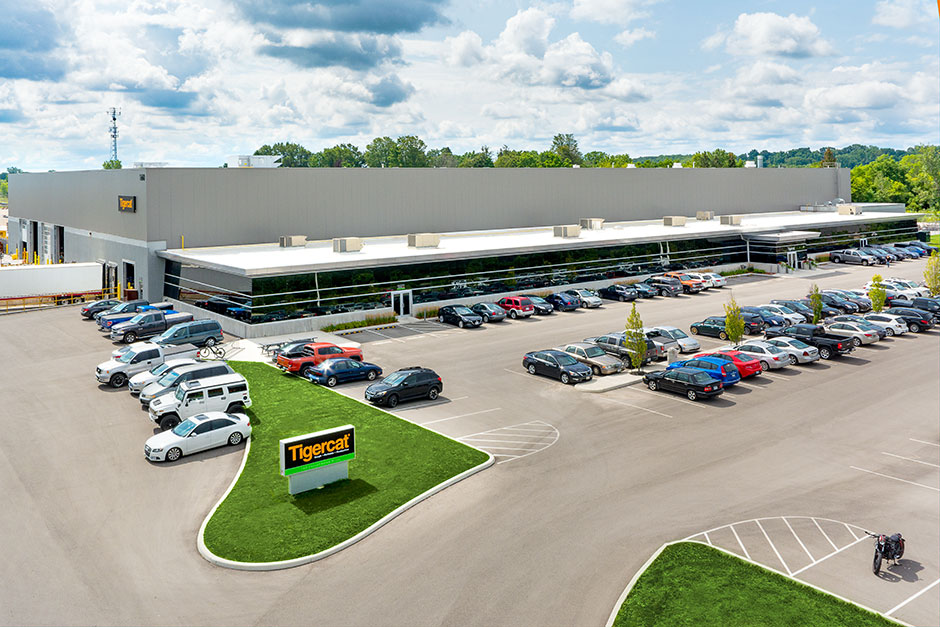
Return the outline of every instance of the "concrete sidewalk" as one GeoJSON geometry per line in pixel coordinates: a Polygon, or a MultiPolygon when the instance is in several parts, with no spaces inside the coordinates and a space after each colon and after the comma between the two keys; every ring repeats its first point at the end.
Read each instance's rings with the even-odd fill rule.
{"type": "Polygon", "coordinates": [[[344,347],[360,348],[360,344],[347,338],[319,331],[300,333],[254,339],[239,339],[222,345],[226,352],[225,358],[238,361],[253,361],[267,363],[271,362],[271,355],[263,352],[262,345],[273,344],[298,340],[307,340],[315,338],[311,341],[332,343],[344,347]]]}
{"type": "MultiPolygon", "coordinates": [[[[602,376],[595,376],[591,381],[584,383],[579,383],[574,387],[579,391],[589,393],[602,393],[636,384],[643,384],[643,375],[636,375],[626,371],[618,374],[602,376]]],[[[644,374],[654,371],[663,370],[659,368],[644,369],[644,374]]]]}

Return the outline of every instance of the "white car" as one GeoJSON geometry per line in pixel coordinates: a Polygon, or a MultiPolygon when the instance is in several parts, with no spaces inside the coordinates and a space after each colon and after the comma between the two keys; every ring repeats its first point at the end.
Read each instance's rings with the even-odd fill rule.
{"type": "Polygon", "coordinates": [[[657,326],[650,329],[656,331],[662,336],[675,340],[678,344],[679,349],[681,353],[697,352],[701,350],[701,346],[697,339],[690,337],[682,330],[672,326],[657,326]]]}
{"type": "Polygon", "coordinates": [[[707,272],[705,273],[700,273],[702,276],[707,277],[712,281],[713,287],[720,288],[727,286],[727,279],[719,274],[711,272],[707,272]]]}
{"type": "Polygon", "coordinates": [[[910,280],[892,277],[888,277],[887,281],[897,284],[899,286],[912,290],[917,293],[918,296],[923,297],[929,297],[930,295],[929,289],[922,285],[910,280]]]}
{"type": "Polygon", "coordinates": [[[862,316],[866,320],[872,324],[885,330],[886,336],[891,337],[907,333],[909,329],[905,321],[900,317],[890,314],[873,312],[862,316]]]}
{"type": "Polygon", "coordinates": [[[197,363],[195,359],[186,358],[169,360],[156,366],[145,372],[139,373],[131,377],[128,383],[129,391],[133,394],[139,394],[148,385],[156,381],[165,373],[178,367],[197,363]]]}
{"type": "Polygon", "coordinates": [[[712,278],[707,274],[700,273],[686,272],[686,274],[693,279],[701,281],[704,285],[706,290],[713,287],[716,287],[712,278]]]}
{"type": "Polygon", "coordinates": [[[801,324],[807,322],[807,321],[803,315],[792,310],[787,307],[782,305],[767,304],[763,304],[758,306],[759,309],[766,310],[774,314],[782,317],[790,324],[801,324]]]}
{"type": "Polygon", "coordinates": [[[591,308],[601,307],[603,303],[602,299],[596,293],[591,290],[585,289],[575,289],[567,290],[565,293],[571,296],[578,296],[581,300],[582,307],[591,308]]]}
{"type": "Polygon", "coordinates": [[[853,323],[839,321],[826,326],[826,332],[830,334],[851,338],[853,345],[857,347],[866,344],[872,344],[879,340],[878,334],[872,331],[865,330],[853,323]]]}
{"type": "Polygon", "coordinates": [[[730,347],[730,349],[740,351],[746,353],[760,362],[762,371],[781,369],[791,364],[788,354],[782,349],[767,342],[759,340],[752,340],[741,344],[730,347]]]}
{"type": "MultiPolygon", "coordinates": [[[[905,284],[898,282],[887,280],[881,282],[882,287],[890,293],[892,292],[897,295],[910,299],[921,296],[920,290],[916,288],[911,288],[905,284]]],[[[868,296],[868,293],[873,286],[873,282],[871,281],[865,284],[866,296],[868,296]]]]}
{"type": "Polygon", "coordinates": [[[189,455],[204,450],[228,445],[235,446],[251,436],[251,427],[249,417],[242,413],[207,412],[190,417],[173,428],[155,435],[147,440],[144,447],[145,457],[151,461],[176,461],[185,455],[189,455]]]}
{"type": "Polygon", "coordinates": [[[766,343],[777,347],[784,351],[787,355],[791,365],[815,362],[821,358],[817,348],[807,344],[796,338],[788,338],[782,336],[766,340],[766,343]]]}

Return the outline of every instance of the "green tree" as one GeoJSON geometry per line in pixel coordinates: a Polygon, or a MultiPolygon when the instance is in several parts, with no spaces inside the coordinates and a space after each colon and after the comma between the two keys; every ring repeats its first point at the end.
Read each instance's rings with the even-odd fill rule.
{"type": "Polygon", "coordinates": [[[122,162],[119,160],[106,160],[102,165],[103,169],[109,170],[116,169],[122,169],[122,162]]]}
{"type": "Polygon", "coordinates": [[[910,195],[910,190],[903,170],[898,162],[888,155],[881,155],[874,162],[853,168],[851,172],[852,199],[857,202],[871,202],[906,203],[910,195]]]}
{"type": "Polygon", "coordinates": [[[495,163],[495,167],[510,168],[539,167],[539,160],[538,153],[534,151],[518,151],[509,149],[507,146],[503,146],[498,153],[495,163]]]}
{"type": "Polygon", "coordinates": [[[640,373],[645,359],[647,349],[646,336],[643,330],[643,323],[639,313],[634,302],[626,323],[625,343],[630,359],[634,371],[640,373]]]}
{"type": "Polygon", "coordinates": [[[364,157],[366,165],[371,168],[394,167],[399,167],[398,147],[397,142],[386,136],[375,138],[371,143],[367,145],[364,157]]]}
{"type": "Polygon", "coordinates": [[[279,167],[309,167],[311,158],[313,153],[301,145],[289,142],[281,142],[271,145],[264,145],[254,152],[255,155],[279,155],[282,157],[279,167]]]}
{"type": "Polygon", "coordinates": [[[457,167],[459,163],[457,158],[448,146],[440,149],[432,149],[427,152],[428,161],[430,167],[457,167]]]}
{"type": "Polygon", "coordinates": [[[743,162],[737,160],[734,154],[721,149],[716,149],[712,151],[697,152],[692,156],[691,161],[694,167],[701,168],[716,168],[743,167],[743,162]]]}
{"type": "Polygon", "coordinates": [[[744,336],[745,332],[745,323],[741,315],[741,310],[733,296],[728,304],[724,304],[725,318],[725,331],[729,341],[733,344],[739,343],[744,336]]]}
{"type": "Polygon", "coordinates": [[[872,310],[876,312],[880,312],[883,310],[886,299],[886,291],[882,283],[883,277],[877,274],[872,277],[872,287],[868,290],[868,295],[872,303],[872,310]]]}
{"type": "Polygon", "coordinates": [[[831,148],[827,147],[820,162],[820,167],[836,167],[836,160],[833,152],[831,148]]]}
{"type": "Polygon", "coordinates": [[[481,168],[484,167],[494,167],[494,163],[492,158],[492,154],[488,146],[483,145],[479,152],[469,151],[460,157],[459,167],[481,168]]]}
{"type": "Polygon", "coordinates": [[[935,296],[940,295],[940,257],[937,252],[932,252],[928,260],[924,273],[925,283],[930,292],[931,296],[935,296]]]}
{"type": "Polygon", "coordinates": [[[0,180],[0,198],[6,199],[8,196],[8,181],[4,179],[5,180],[0,180]]]}
{"type": "Polygon", "coordinates": [[[570,167],[571,163],[561,157],[556,153],[551,151],[544,151],[538,155],[539,163],[538,167],[547,168],[555,168],[570,167]]]}
{"type": "Polygon", "coordinates": [[[903,172],[910,191],[907,206],[908,211],[928,213],[935,220],[940,219],[940,149],[936,146],[916,146],[915,153],[901,157],[900,166],[903,172]]]}
{"type": "Polygon", "coordinates": [[[823,317],[823,304],[820,290],[817,284],[813,284],[809,295],[810,307],[813,311],[813,324],[819,324],[823,317]]]}
{"type": "Polygon", "coordinates": [[[571,165],[580,165],[583,160],[577,141],[572,134],[556,134],[553,139],[552,150],[563,162],[566,161],[571,165]]]}
{"type": "Polygon", "coordinates": [[[399,167],[429,167],[428,159],[426,154],[427,148],[425,142],[416,136],[402,136],[398,138],[396,144],[399,163],[399,167]]]}
{"type": "Polygon", "coordinates": [[[0,180],[8,180],[8,175],[11,174],[23,173],[23,170],[17,167],[11,166],[6,169],[6,172],[0,172],[0,180]]]}
{"type": "Polygon", "coordinates": [[[331,148],[327,148],[318,153],[313,154],[310,161],[310,167],[343,167],[358,168],[363,166],[365,162],[363,156],[358,147],[352,144],[347,143],[337,145],[331,148]]]}
{"type": "Polygon", "coordinates": [[[583,155],[582,167],[602,167],[598,164],[602,163],[609,162],[611,156],[606,153],[599,151],[592,151],[583,155]]]}

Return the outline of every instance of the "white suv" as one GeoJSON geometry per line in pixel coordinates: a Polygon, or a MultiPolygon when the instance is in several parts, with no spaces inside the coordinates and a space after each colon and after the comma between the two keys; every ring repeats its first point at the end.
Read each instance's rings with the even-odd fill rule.
{"type": "Polygon", "coordinates": [[[210,411],[241,412],[252,404],[249,394],[247,381],[241,374],[227,374],[225,375],[187,381],[177,387],[175,394],[164,394],[154,399],[149,405],[149,418],[164,430],[171,429],[187,418],[210,411]]]}

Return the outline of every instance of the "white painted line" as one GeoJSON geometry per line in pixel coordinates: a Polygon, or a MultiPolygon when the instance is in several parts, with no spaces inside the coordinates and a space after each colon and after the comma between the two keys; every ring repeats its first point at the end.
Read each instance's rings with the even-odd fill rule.
{"type": "Polygon", "coordinates": [[[369,330],[369,332],[384,338],[387,338],[388,341],[396,341],[394,342],[404,343],[403,340],[386,335],[374,330],[369,330]]]}
{"type": "Polygon", "coordinates": [[[429,421],[430,422],[420,423],[423,425],[427,425],[455,419],[465,417],[487,413],[495,411],[498,411],[502,408],[496,407],[498,408],[494,408],[465,414],[429,421]]]}
{"type": "Polygon", "coordinates": [[[374,345],[380,345],[392,343],[391,339],[387,340],[382,340],[374,342],[371,343],[374,345]]]}
{"type": "MultiPolygon", "coordinates": [[[[461,441],[467,442],[484,443],[494,443],[509,444],[517,446],[521,444],[530,446],[540,444],[537,442],[531,442],[501,439],[501,438],[493,436],[475,436],[471,438],[461,438],[461,441]]],[[[523,450],[532,450],[532,448],[528,447],[523,450]]]]}
{"type": "Polygon", "coordinates": [[[913,485],[931,490],[940,493],[940,488],[938,488],[902,479],[889,475],[852,466],[850,468],[860,471],[891,479],[913,485]]]}
{"type": "Polygon", "coordinates": [[[520,431],[532,433],[552,433],[556,430],[552,429],[533,429],[518,427],[503,427],[502,430],[507,430],[520,431]]]}
{"type": "Polygon", "coordinates": [[[814,517],[812,520],[817,527],[820,532],[826,539],[833,548],[834,550],[838,550],[838,548],[824,531],[814,517]]]}
{"type": "Polygon", "coordinates": [[[809,558],[811,562],[815,563],[815,559],[801,540],[785,517],[783,519],[789,529],[795,538],[806,553],[809,558]]]}
{"type": "Polygon", "coordinates": [[[855,533],[852,529],[847,523],[843,523],[846,528],[855,539],[857,540],[861,539],[855,533]]]}
{"type": "Polygon", "coordinates": [[[481,447],[485,447],[487,449],[510,450],[516,450],[530,452],[532,449],[523,448],[519,448],[500,446],[495,446],[490,444],[484,443],[479,443],[481,447]]]}
{"type": "Polygon", "coordinates": [[[921,464],[930,466],[936,468],[940,468],[940,465],[911,458],[898,455],[886,452],[882,452],[882,454],[908,461],[921,464]]]}
{"type": "MultiPolygon", "coordinates": [[[[500,431],[517,427],[522,426],[532,425],[534,423],[521,423],[518,425],[513,425],[508,427],[504,427],[496,428],[484,431],[469,434],[458,439],[466,438],[478,435],[488,434],[500,431]]],[[[547,425],[547,423],[541,423],[547,426],[551,427],[551,425],[547,425]]],[[[557,430],[552,427],[553,431],[557,432],[557,430]]]]}
{"type": "Polygon", "coordinates": [[[680,402],[697,407],[703,407],[703,405],[698,403],[693,402],[677,397],[674,394],[653,392],[643,388],[639,388],[635,386],[631,386],[620,389],[636,392],[643,393],[668,400],[673,401],[680,402]]]}
{"type": "Polygon", "coordinates": [[[419,334],[417,335],[413,335],[404,337],[403,339],[404,341],[408,341],[420,339],[425,339],[427,335],[423,334],[419,334]]]}
{"type": "Polygon", "coordinates": [[[704,533],[705,540],[706,540],[709,545],[712,545],[712,543],[707,533],[704,533]]]}
{"type": "Polygon", "coordinates": [[[745,557],[751,559],[748,552],[745,547],[739,536],[734,528],[734,524],[729,525],[739,545],[744,553],[745,557]]]}
{"type": "Polygon", "coordinates": [[[889,616],[896,611],[900,609],[913,600],[917,598],[934,587],[940,584],[940,578],[923,589],[913,595],[904,601],[885,613],[885,616],[889,616]]]}
{"type": "Polygon", "coordinates": [[[763,372],[757,377],[766,377],[777,380],[788,380],[791,378],[782,376],[769,374],[768,372],[763,372]]]}
{"type": "Polygon", "coordinates": [[[821,558],[814,563],[808,565],[792,573],[793,577],[808,569],[845,550],[853,546],[866,539],[867,539],[867,536],[857,539],[853,542],[821,558]]]}
{"type": "Polygon", "coordinates": [[[631,404],[626,402],[611,398],[601,397],[606,400],[623,405],[636,409],[644,411],[661,416],[667,418],[672,418],[672,416],[653,410],[631,404]]]}
{"type": "Polygon", "coordinates": [[[527,373],[523,374],[522,372],[518,372],[507,368],[502,369],[506,372],[517,375],[526,377],[533,376],[534,378],[534,375],[530,375],[527,373]]]}
{"type": "Polygon", "coordinates": [[[770,539],[768,535],[761,524],[759,520],[755,521],[773,550],[776,555],[784,567],[788,574],[792,576],[792,572],[770,539]]]}
{"type": "Polygon", "coordinates": [[[909,438],[910,441],[912,441],[937,447],[940,447],[940,444],[925,441],[913,438],[909,438]]]}

